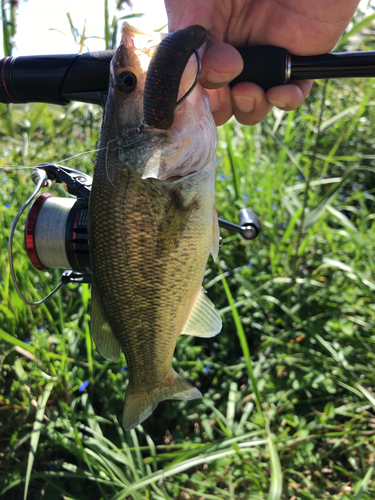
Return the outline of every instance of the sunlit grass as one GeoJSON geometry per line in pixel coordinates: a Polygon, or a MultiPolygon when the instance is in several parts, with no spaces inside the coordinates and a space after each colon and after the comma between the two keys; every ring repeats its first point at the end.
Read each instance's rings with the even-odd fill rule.
{"type": "MultiPolygon", "coordinates": [[[[33,188],[29,170],[0,169],[0,245],[3,250],[0,254],[0,497],[9,498],[38,498],[162,499],[292,499],[371,500],[374,496],[375,326],[374,125],[374,81],[319,82],[304,107],[290,114],[275,110],[262,124],[245,128],[232,121],[220,130],[217,178],[217,209],[220,217],[236,222],[238,210],[245,206],[253,209],[263,222],[261,237],[250,243],[222,231],[223,244],[216,262],[209,261],[203,286],[223,317],[223,331],[214,339],[181,338],[177,345],[173,367],[202,391],[204,397],[196,402],[162,402],[151,417],[135,430],[124,432],[120,425],[124,394],[128,379],[124,355],[116,364],[105,361],[93,346],[89,332],[90,291],[87,285],[65,287],[40,309],[24,306],[10,280],[6,248],[13,217],[33,188]]],[[[41,105],[15,106],[11,109],[0,105],[0,147],[3,164],[34,166],[44,161],[59,161],[82,151],[96,149],[101,112],[89,106],[63,108],[41,105]]],[[[20,224],[14,249],[17,277],[22,288],[35,301],[51,289],[59,277],[54,273],[34,271],[25,254],[20,224]]],[[[94,154],[68,161],[68,166],[91,172],[94,154]]],[[[50,190],[63,197],[65,190],[51,186],[50,190]]]]}

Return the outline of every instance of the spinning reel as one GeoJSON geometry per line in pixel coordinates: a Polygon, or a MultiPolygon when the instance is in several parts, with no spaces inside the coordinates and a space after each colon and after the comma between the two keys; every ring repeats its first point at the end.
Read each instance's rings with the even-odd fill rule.
{"type": "MultiPolygon", "coordinates": [[[[88,217],[88,206],[92,181],[91,177],[79,171],[56,164],[44,163],[39,165],[33,173],[32,178],[36,185],[34,192],[21,208],[15,218],[11,229],[9,241],[9,257],[11,274],[17,291],[23,301],[29,305],[37,305],[44,302],[64,284],[69,283],[91,283],[91,271],[90,256],[87,227],[88,217]],[[59,285],[49,294],[39,302],[30,302],[25,298],[18,285],[14,270],[12,253],[14,234],[19,219],[22,214],[31,204],[41,189],[50,187],[53,181],[65,185],[68,193],[76,198],[63,198],[47,193],[43,193],[38,196],[29,211],[25,226],[25,243],[27,254],[34,267],[39,270],[46,270],[54,268],[67,269],[63,273],[59,285]]],[[[260,220],[252,210],[244,208],[240,210],[238,214],[240,225],[235,224],[219,218],[219,226],[230,231],[239,233],[246,240],[253,240],[258,236],[261,230],[260,220]]]]}

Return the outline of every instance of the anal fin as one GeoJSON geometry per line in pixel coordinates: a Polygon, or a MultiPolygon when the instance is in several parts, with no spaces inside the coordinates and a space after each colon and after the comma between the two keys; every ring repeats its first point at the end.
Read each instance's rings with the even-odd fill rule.
{"type": "Polygon", "coordinates": [[[216,335],[221,331],[222,325],[221,317],[210,300],[205,294],[202,287],[189,317],[181,334],[208,338],[216,335]]]}
{"type": "Polygon", "coordinates": [[[119,358],[121,350],[119,343],[115,337],[110,326],[105,317],[100,299],[96,290],[96,288],[93,284],[92,291],[91,318],[91,334],[98,350],[106,359],[115,361],[119,358]]]}

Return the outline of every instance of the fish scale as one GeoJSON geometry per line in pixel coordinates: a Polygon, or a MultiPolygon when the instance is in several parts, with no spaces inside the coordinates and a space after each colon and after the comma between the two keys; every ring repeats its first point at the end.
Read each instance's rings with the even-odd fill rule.
{"type": "MultiPolygon", "coordinates": [[[[90,203],[94,206],[91,215],[90,224],[101,229],[93,240],[93,276],[103,303],[107,319],[113,330],[118,332],[117,337],[124,351],[132,375],[136,379],[140,379],[146,365],[152,366],[156,357],[155,377],[158,378],[158,368],[161,364],[170,365],[176,340],[186,320],[186,298],[185,291],[191,288],[198,290],[203,280],[204,266],[208,258],[211,241],[211,230],[202,233],[192,214],[190,228],[174,250],[157,253],[158,242],[166,233],[159,234],[159,230],[171,204],[170,200],[163,196],[156,197],[154,188],[146,189],[153,182],[143,180],[129,169],[121,175],[128,178],[122,191],[113,187],[106,177],[104,161],[100,181],[97,177],[101,171],[96,167],[90,203]],[[177,275],[181,278],[177,287],[172,286],[171,279],[177,275]],[[103,244],[103,228],[106,228],[106,236],[107,244],[103,244]],[[131,325],[131,339],[127,334],[126,325],[131,325]],[[183,276],[180,271],[185,269],[190,271],[183,276]],[[134,369],[131,365],[133,359],[137,360],[134,369]],[[159,348],[155,351],[154,344],[158,344],[159,348]],[[197,263],[197,255],[201,256],[199,261],[197,263]],[[200,251],[201,247],[205,248],[204,252],[200,251]],[[99,238],[100,244],[95,244],[99,238]],[[97,197],[101,201],[96,203],[97,197]]],[[[212,214],[210,210],[206,217],[211,225],[212,214]]],[[[122,164],[118,164],[118,170],[124,169],[122,164]]],[[[199,218],[205,216],[200,212],[199,218]]]]}
{"type": "MultiPolygon", "coordinates": [[[[145,127],[142,141],[137,144],[126,146],[133,141],[134,129],[141,123],[142,109],[137,108],[143,91],[144,79],[135,57],[135,48],[121,45],[114,57],[111,68],[111,82],[115,81],[117,73],[125,70],[137,72],[139,85],[134,93],[124,97],[110,84],[95,167],[89,207],[89,235],[92,270],[92,320],[91,327],[94,340],[101,353],[109,359],[116,359],[122,349],[126,358],[129,374],[129,383],[126,394],[123,422],[125,429],[132,428],[146,418],[162,399],[195,399],[201,394],[172,369],[172,360],[177,339],[182,332],[205,336],[204,330],[218,332],[221,326],[220,318],[207,298],[202,297],[201,286],[207,261],[212,245],[213,232],[215,156],[213,152],[210,164],[201,166],[200,170],[172,181],[156,177],[144,178],[150,158],[159,150],[171,146],[173,153],[179,150],[181,138],[179,130],[171,134],[145,127]],[[205,319],[194,320],[194,309],[201,307],[205,319]],[[110,151],[104,150],[111,143],[110,151]],[[183,331],[189,324],[189,332],[183,331]]],[[[175,168],[173,163],[170,167],[171,179],[175,168]]],[[[183,122],[184,110],[179,115],[183,122]]]]}

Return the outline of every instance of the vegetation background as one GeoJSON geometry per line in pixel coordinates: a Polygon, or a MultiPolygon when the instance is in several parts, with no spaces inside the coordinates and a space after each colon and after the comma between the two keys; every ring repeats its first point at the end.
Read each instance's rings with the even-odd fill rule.
{"type": "MultiPolygon", "coordinates": [[[[40,500],[209,499],[372,500],[375,496],[374,466],[375,450],[375,258],[374,79],[366,79],[317,82],[304,106],[290,114],[275,110],[259,125],[245,128],[233,121],[220,128],[217,176],[217,208],[220,217],[236,222],[238,209],[251,206],[263,222],[263,232],[257,240],[249,243],[222,231],[224,242],[217,261],[209,260],[204,285],[223,318],[223,331],[215,339],[181,338],[177,344],[173,368],[203,391],[203,399],[194,402],[162,402],[152,416],[134,430],[125,433],[119,424],[128,377],[124,356],[116,363],[107,362],[97,353],[89,334],[90,287],[67,285],[43,306],[31,309],[20,300],[10,279],[7,246],[12,219],[33,189],[31,170],[4,165],[35,166],[44,161],[57,162],[96,147],[102,110],[92,105],[72,104],[65,108],[41,104],[0,106],[0,299],[0,498],[40,500]]],[[[35,301],[60,280],[60,272],[36,272],[23,250],[22,222],[17,232],[14,252],[19,285],[35,301]]],[[[375,13],[367,17],[358,12],[337,50],[373,50],[375,13]]],[[[69,160],[64,164],[91,174],[95,157],[92,153],[69,160]]],[[[12,8],[2,2],[5,41],[11,50],[12,8]]],[[[106,16],[105,41],[107,49],[116,43],[115,23],[106,16]]],[[[71,22],[72,32],[81,48],[85,37],[71,22]]],[[[49,190],[60,196],[67,195],[56,185],[49,190]]]]}

